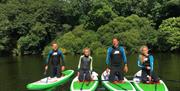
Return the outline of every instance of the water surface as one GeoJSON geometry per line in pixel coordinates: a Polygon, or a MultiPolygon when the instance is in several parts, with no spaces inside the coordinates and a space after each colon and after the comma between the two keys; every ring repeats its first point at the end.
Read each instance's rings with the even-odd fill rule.
{"type": "MultiPolygon", "coordinates": [[[[45,59],[41,56],[25,56],[23,57],[0,57],[0,91],[27,91],[26,86],[28,83],[36,81],[46,76],[43,75],[44,69],[44,63],[45,59]]],[[[176,80],[180,81],[180,54],[176,54],[163,53],[159,54],[154,54],[155,60],[155,70],[156,74],[160,76],[164,81],[168,87],[169,91],[180,91],[180,83],[176,81],[176,80]]],[[[133,76],[139,69],[137,66],[137,54],[132,54],[134,55],[127,55],[128,61],[129,71],[124,75],[129,76],[133,76]]],[[[100,74],[99,75],[104,71],[106,67],[105,62],[105,55],[100,55],[96,56],[93,56],[94,61],[93,64],[94,70],[98,72],[100,74]]],[[[79,55],[66,55],[65,58],[66,65],[66,69],[72,69],[76,70],[78,65],[79,55]]],[[[70,85],[70,80],[69,82],[65,84],[62,86],[57,87],[55,91],[69,91],[70,85]]],[[[99,87],[102,87],[100,83],[99,87]]]]}

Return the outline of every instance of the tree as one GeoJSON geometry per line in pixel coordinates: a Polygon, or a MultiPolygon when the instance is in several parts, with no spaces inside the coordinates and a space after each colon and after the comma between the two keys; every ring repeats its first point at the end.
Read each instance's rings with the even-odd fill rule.
{"type": "Polygon", "coordinates": [[[180,17],[176,17],[178,18],[171,18],[164,20],[160,26],[159,31],[159,35],[158,39],[159,49],[163,51],[169,51],[167,50],[173,51],[178,50],[180,47],[180,41],[179,43],[180,39],[180,22],[179,24],[180,20],[180,17]]]}
{"type": "Polygon", "coordinates": [[[93,6],[91,10],[91,11],[88,12],[88,15],[89,19],[86,24],[85,26],[87,29],[91,29],[96,31],[100,26],[105,24],[112,20],[114,20],[112,19],[118,16],[112,11],[112,7],[110,5],[109,6],[107,1],[106,3],[106,0],[104,0],[104,2],[101,1],[103,0],[96,0],[93,2],[93,6]]]}
{"type": "Polygon", "coordinates": [[[179,12],[180,8],[180,1],[178,0],[168,0],[168,2],[166,2],[163,6],[163,11],[161,13],[166,16],[163,16],[164,20],[166,17],[166,19],[170,17],[176,17],[180,16],[180,10],[179,12]]]}
{"type": "Polygon", "coordinates": [[[0,31],[4,34],[0,36],[2,39],[6,39],[8,41],[0,43],[2,52],[3,51],[9,52],[13,51],[16,55],[16,51],[18,54],[29,53],[40,53],[44,47],[46,45],[58,35],[60,31],[64,30],[68,27],[63,27],[64,23],[66,24],[70,24],[69,26],[73,25],[78,20],[75,20],[75,18],[73,23],[72,19],[75,16],[71,15],[72,11],[72,7],[69,7],[69,2],[67,2],[63,0],[14,0],[7,0],[7,2],[5,3],[0,3],[0,11],[1,9],[0,16],[0,23],[1,21],[0,31]],[[34,38],[38,38],[35,41],[34,38]],[[7,42],[11,40],[11,43],[7,42]],[[20,51],[17,50],[22,50],[20,51]]]}
{"type": "Polygon", "coordinates": [[[179,17],[180,15],[180,10],[179,12],[180,8],[180,1],[178,0],[157,0],[160,2],[156,4],[152,12],[152,18],[156,23],[156,28],[158,29],[163,20],[173,17],[179,17]]]}
{"type": "Polygon", "coordinates": [[[131,30],[129,31],[128,31],[116,34],[114,36],[118,38],[119,40],[120,38],[120,45],[122,45],[126,47],[126,51],[127,50],[131,52],[138,52],[139,47],[144,44],[143,43],[142,40],[144,39],[141,39],[140,34],[138,31],[139,30],[131,30]]]}
{"type": "Polygon", "coordinates": [[[130,15],[132,16],[124,17],[118,17],[113,19],[113,21],[112,21],[107,24],[100,27],[97,32],[101,37],[100,36],[100,40],[102,44],[107,46],[111,45],[112,38],[114,37],[118,37],[120,39],[120,43],[125,46],[126,46],[128,50],[133,51],[138,51],[138,47],[142,45],[147,45],[154,46],[156,45],[157,35],[157,31],[152,27],[153,23],[146,18],[137,16],[138,15],[130,15]]]}
{"type": "Polygon", "coordinates": [[[146,17],[152,20],[156,23],[156,27],[157,29],[160,24],[161,24],[162,20],[168,18],[169,16],[174,17],[172,16],[176,17],[179,16],[179,0],[109,0],[110,4],[111,3],[113,11],[120,16],[129,16],[133,14],[135,14],[141,17],[146,17]]]}
{"type": "MultiPolygon", "coordinates": [[[[72,54],[72,53],[75,54],[80,54],[82,53],[82,49],[86,47],[90,48],[91,50],[92,48],[92,52],[96,54],[97,51],[95,50],[99,48],[99,46],[103,47],[103,46],[100,42],[98,38],[99,38],[98,34],[93,31],[88,30],[90,31],[85,30],[83,25],[78,25],[80,26],[76,26],[73,30],[73,31],[68,32],[63,35],[64,36],[59,37],[56,39],[55,40],[58,44],[60,47],[60,49],[64,49],[65,51],[65,53],[72,54]]],[[[46,53],[48,48],[49,50],[49,47],[46,47],[44,50],[43,54],[46,54],[45,51],[46,53]]]]}
{"type": "MultiPolygon", "coordinates": [[[[166,51],[179,49],[179,44],[175,41],[180,40],[175,36],[179,36],[178,33],[168,33],[165,28],[170,26],[173,28],[177,26],[171,25],[170,23],[178,25],[171,19],[164,23],[161,22],[165,19],[173,17],[179,17],[180,14],[179,9],[180,4],[179,0],[0,0],[0,55],[8,55],[13,53],[16,54],[28,54],[41,53],[43,49],[46,51],[50,49],[49,44],[52,41],[57,41],[62,48],[61,48],[64,52],[71,53],[81,53],[81,50],[85,47],[89,47],[93,49],[93,53],[104,53],[104,49],[111,45],[112,38],[116,36],[120,38],[122,43],[126,46],[128,50],[136,51],[139,45],[145,44],[153,48],[166,51]],[[101,46],[101,49],[96,47],[101,46]],[[161,24],[162,23],[160,28],[159,25],[161,24]],[[167,47],[163,46],[166,45],[167,47]]],[[[175,21],[179,21],[176,18],[175,21]]]]}
{"type": "Polygon", "coordinates": [[[109,1],[112,5],[114,11],[120,16],[128,16],[132,14],[135,14],[142,17],[148,17],[152,15],[152,12],[153,14],[155,10],[158,9],[157,6],[159,7],[160,4],[160,6],[165,2],[167,1],[165,0],[109,0],[109,1]]]}

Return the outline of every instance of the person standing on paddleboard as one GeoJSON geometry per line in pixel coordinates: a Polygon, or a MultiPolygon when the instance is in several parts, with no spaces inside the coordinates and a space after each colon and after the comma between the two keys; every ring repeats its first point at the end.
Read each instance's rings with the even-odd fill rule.
{"type": "Polygon", "coordinates": [[[124,80],[124,76],[123,74],[122,67],[123,67],[122,62],[124,62],[124,72],[128,72],[127,60],[124,48],[121,46],[119,46],[119,40],[117,38],[113,38],[112,42],[113,46],[108,48],[107,53],[106,61],[107,67],[106,72],[110,71],[109,80],[109,81],[114,82],[122,82],[123,84],[124,80]],[[116,78],[117,76],[117,80],[116,78]]]}
{"type": "Polygon", "coordinates": [[[91,73],[93,69],[92,66],[93,59],[90,55],[90,49],[88,48],[84,48],[83,50],[83,54],[84,55],[80,56],[78,67],[78,74],[77,72],[78,79],[80,82],[85,81],[90,81],[91,79],[91,73]]]}
{"type": "Polygon", "coordinates": [[[61,71],[64,71],[65,70],[65,66],[64,57],[62,51],[61,52],[58,48],[58,44],[55,42],[54,41],[51,45],[52,49],[49,53],[46,61],[45,68],[45,73],[44,73],[45,75],[47,71],[49,66],[47,65],[50,65],[50,71],[51,75],[50,76],[51,78],[56,77],[61,77],[62,73],[61,75],[61,71]]]}
{"type": "Polygon", "coordinates": [[[143,83],[160,82],[159,81],[158,77],[153,73],[153,71],[154,59],[152,55],[148,53],[149,51],[148,47],[146,46],[142,46],[140,49],[140,53],[141,53],[138,58],[138,65],[142,70],[141,79],[143,83]]]}

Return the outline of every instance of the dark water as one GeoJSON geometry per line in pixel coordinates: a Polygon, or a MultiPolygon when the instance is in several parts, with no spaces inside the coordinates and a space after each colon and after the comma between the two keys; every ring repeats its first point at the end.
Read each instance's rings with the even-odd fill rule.
{"type": "MultiPolygon", "coordinates": [[[[36,81],[44,77],[43,75],[44,67],[44,63],[45,59],[43,57],[39,56],[26,56],[22,57],[0,57],[0,91],[27,91],[26,86],[28,83],[36,81]]],[[[168,87],[169,90],[172,91],[180,91],[180,82],[179,84],[180,78],[180,54],[169,54],[165,53],[167,54],[158,54],[154,55],[155,57],[155,70],[156,74],[160,76],[164,81],[168,87]],[[178,80],[178,81],[173,81],[175,80],[178,80]]],[[[105,55],[100,55],[98,56],[93,56],[94,61],[93,66],[95,70],[96,71],[100,74],[104,71],[106,67],[105,62],[105,55]]],[[[126,76],[131,76],[138,71],[137,62],[136,63],[137,55],[138,54],[132,54],[134,55],[129,55],[127,56],[128,60],[129,71],[126,75],[125,73],[126,76]]],[[[78,62],[79,58],[79,55],[75,56],[65,56],[66,68],[67,69],[77,69],[78,62]]],[[[69,82],[62,86],[57,87],[55,91],[69,91],[70,84],[70,80],[69,82]]],[[[101,86],[102,85],[98,86],[101,87],[101,86]]]]}

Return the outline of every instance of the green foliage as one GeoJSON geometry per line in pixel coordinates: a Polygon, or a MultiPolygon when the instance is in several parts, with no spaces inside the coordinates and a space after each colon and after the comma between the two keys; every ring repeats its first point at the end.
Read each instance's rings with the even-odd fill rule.
{"type": "Polygon", "coordinates": [[[60,47],[65,49],[68,50],[69,53],[81,53],[82,49],[86,47],[93,49],[92,52],[95,54],[101,54],[106,52],[106,49],[107,47],[112,45],[112,38],[115,37],[119,38],[120,40],[120,44],[126,47],[127,50],[133,52],[137,52],[140,46],[146,44],[150,46],[156,46],[157,38],[157,31],[152,27],[153,23],[149,20],[147,18],[136,16],[138,15],[132,15],[128,17],[119,17],[115,18],[110,22],[98,28],[97,32],[96,32],[89,30],[84,29],[84,26],[82,25],[75,27],[74,30],[65,34],[61,37],[57,39],[58,44],[59,42],[60,47]]]}
{"type": "Polygon", "coordinates": [[[36,47],[38,46],[40,39],[40,38],[33,34],[32,34],[30,35],[29,35],[22,37],[18,40],[17,44],[21,50],[21,52],[28,51],[32,51],[33,53],[33,50],[38,49],[36,47]]]}
{"type": "Polygon", "coordinates": [[[159,32],[158,42],[160,50],[165,51],[169,50],[173,51],[179,49],[180,47],[180,17],[176,17],[178,18],[171,18],[164,20],[162,24],[160,25],[159,32]]]}
{"type": "Polygon", "coordinates": [[[112,9],[110,5],[108,5],[108,3],[104,2],[107,0],[96,0],[93,2],[93,6],[91,10],[91,11],[88,12],[89,20],[87,22],[86,27],[89,29],[97,30],[98,26],[99,28],[100,26],[105,24],[112,20],[114,18],[118,16],[112,11],[112,9]]]}
{"type": "Polygon", "coordinates": [[[115,37],[119,38],[122,45],[126,46],[128,50],[133,51],[138,51],[138,47],[142,45],[143,44],[151,45],[155,45],[157,39],[157,34],[155,30],[152,26],[153,23],[146,18],[142,17],[138,17],[137,15],[132,15],[128,17],[120,17],[114,18],[114,20],[105,25],[100,27],[97,32],[99,34],[103,37],[100,38],[100,40],[104,46],[105,44],[106,46],[111,45],[112,38],[115,37]]]}
{"type": "Polygon", "coordinates": [[[138,16],[151,17],[153,16],[153,12],[154,13],[158,10],[162,8],[161,5],[165,2],[167,1],[165,0],[109,0],[110,3],[112,3],[113,9],[118,15],[123,16],[128,16],[132,14],[137,14],[138,16]]]}
{"type": "Polygon", "coordinates": [[[137,51],[138,47],[143,44],[146,44],[152,48],[157,49],[161,51],[174,51],[179,50],[179,37],[178,23],[174,22],[179,22],[179,18],[171,18],[180,16],[180,0],[0,0],[0,55],[8,55],[14,53],[15,55],[34,54],[38,54],[42,52],[42,50],[44,55],[50,49],[49,44],[52,41],[57,41],[60,46],[61,50],[66,53],[81,53],[84,47],[91,47],[93,53],[98,54],[105,53],[107,47],[111,45],[112,38],[115,36],[120,38],[121,45],[126,46],[126,49],[130,51],[137,51]]]}
{"type": "Polygon", "coordinates": [[[165,18],[174,17],[178,17],[180,14],[179,9],[180,11],[180,1],[178,0],[168,0],[168,2],[166,2],[163,6],[163,12],[162,12],[165,16],[164,15],[165,18]]]}
{"type": "Polygon", "coordinates": [[[51,46],[49,45],[45,47],[42,53],[42,55],[48,55],[49,51],[52,50],[51,46]]]}
{"type": "Polygon", "coordinates": [[[57,33],[63,30],[69,32],[71,28],[71,24],[75,24],[74,21],[68,19],[71,17],[71,13],[72,7],[69,7],[69,3],[65,1],[61,0],[29,0],[25,1],[17,0],[8,0],[7,3],[2,3],[0,6],[0,10],[3,12],[0,12],[0,29],[1,33],[0,37],[8,38],[8,40],[13,40],[11,43],[14,46],[8,45],[8,41],[4,44],[0,43],[2,52],[3,51],[9,52],[13,51],[13,53],[24,54],[40,53],[44,48],[44,46],[54,39],[55,39],[56,35],[60,35],[57,33]]]}
{"type": "Polygon", "coordinates": [[[146,17],[154,21],[155,23],[156,21],[156,27],[157,29],[160,24],[161,24],[162,20],[166,19],[170,17],[176,17],[180,16],[180,11],[179,13],[180,7],[180,1],[178,0],[107,0],[111,3],[113,11],[120,16],[129,16],[133,14],[135,14],[141,17],[146,17]]]}
{"type": "MultiPolygon", "coordinates": [[[[76,26],[73,31],[66,33],[62,36],[60,38],[56,39],[56,41],[60,47],[61,48],[67,51],[64,51],[64,53],[69,53],[67,54],[71,53],[76,54],[80,54],[82,53],[82,49],[86,47],[90,47],[88,48],[92,49],[93,53],[94,52],[96,51],[93,51],[100,47],[103,47],[101,43],[98,41],[98,37],[100,37],[93,31],[85,31],[83,27],[83,25],[78,25],[80,26],[76,26]]],[[[48,46],[47,48],[49,48],[48,46]]],[[[46,48],[45,50],[47,50],[46,48]]]]}
{"type": "Polygon", "coordinates": [[[3,37],[5,36],[1,37],[0,38],[1,38],[0,43],[0,54],[3,55],[4,55],[3,52],[11,53],[10,52],[11,49],[8,47],[11,46],[10,41],[10,40],[7,36],[3,37]]]}
{"type": "Polygon", "coordinates": [[[131,30],[129,31],[124,32],[117,34],[115,34],[115,38],[116,37],[120,39],[120,44],[124,45],[126,48],[126,50],[133,52],[137,51],[135,52],[137,52],[140,46],[142,45],[141,40],[142,40],[140,36],[140,32],[139,34],[138,30],[131,30]]]}

